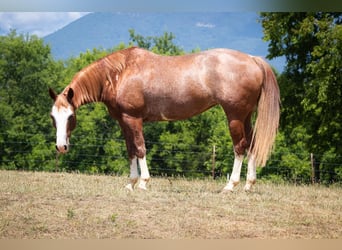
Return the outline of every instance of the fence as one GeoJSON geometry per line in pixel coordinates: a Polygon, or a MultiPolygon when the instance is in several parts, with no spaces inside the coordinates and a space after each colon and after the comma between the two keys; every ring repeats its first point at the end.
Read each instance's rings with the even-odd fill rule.
{"type": "MultiPolygon", "coordinates": [[[[67,171],[79,170],[86,172],[90,171],[114,174],[127,174],[129,170],[126,153],[115,155],[111,155],[106,152],[99,152],[99,150],[106,142],[114,140],[97,139],[86,145],[77,144],[71,144],[71,150],[74,151],[74,155],[56,157],[54,146],[54,137],[47,135],[48,144],[29,140],[17,141],[8,141],[0,143],[0,150],[3,151],[0,155],[0,168],[5,169],[42,170],[47,171],[51,171],[61,167],[61,163],[65,166],[74,166],[74,168],[67,167],[63,168],[67,171]],[[121,166],[112,167],[108,171],[101,169],[102,165],[116,164],[121,166]],[[94,169],[77,169],[81,164],[90,166],[94,169]],[[88,148],[87,152],[83,153],[80,148],[84,149],[88,148]],[[32,156],[33,149],[37,151],[35,156],[32,156]],[[38,152],[41,146],[44,152],[38,152]],[[28,168],[25,164],[32,166],[28,168]],[[76,154],[79,150],[82,152],[76,154]],[[89,153],[91,151],[96,153],[89,153]]],[[[170,143],[166,143],[145,141],[148,149],[147,156],[151,175],[173,175],[217,178],[221,176],[224,177],[231,172],[232,165],[234,158],[232,149],[228,155],[219,155],[217,150],[226,145],[209,145],[204,149],[196,145],[187,145],[184,150],[183,146],[181,150],[176,144],[170,147],[170,143]],[[190,167],[196,161],[196,167],[190,167]],[[151,144],[155,147],[151,151],[151,144]],[[152,156],[148,156],[151,152],[152,156]]],[[[342,158],[338,156],[335,162],[328,162],[316,161],[315,158],[322,158],[313,154],[303,156],[303,155],[291,152],[290,154],[299,159],[298,162],[303,165],[295,169],[286,166],[283,162],[284,154],[279,159],[279,155],[271,156],[265,168],[258,169],[258,178],[281,179],[293,182],[308,183],[316,183],[320,182],[329,183],[333,182],[341,183],[342,162],[339,162],[342,158]]],[[[126,151],[123,139],[117,139],[113,141],[124,148],[119,150],[126,151]]],[[[243,178],[246,174],[246,168],[243,168],[241,175],[243,178]]],[[[73,138],[75,142],[78,138],[73,138]]]]}

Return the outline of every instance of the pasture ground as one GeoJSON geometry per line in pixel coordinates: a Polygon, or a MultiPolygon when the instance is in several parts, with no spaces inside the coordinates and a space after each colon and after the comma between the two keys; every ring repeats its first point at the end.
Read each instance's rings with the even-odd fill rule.
{"type": "Polygon", "coordinates": [[[61,173],[0,171],[0,239],[196,239],[325,239],[342,239],[342,233],[342,188],[337,186],[298,186],[287,184],[274,184],[266,182],[258,182],[251,193],[243,192],[243,183],[232,193],[225,194],[219,193],[226,183],[222,181],[204,180],[191,180],[180,178],[152,178],[149,184],[149,191],[136,190],[132,192],[126,191],[124,187],[128,181],[128,177],[90,175],[61,173]]]}

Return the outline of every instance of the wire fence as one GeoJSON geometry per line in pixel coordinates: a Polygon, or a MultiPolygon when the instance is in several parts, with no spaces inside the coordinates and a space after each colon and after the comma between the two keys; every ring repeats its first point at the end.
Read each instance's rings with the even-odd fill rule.
{"type": "MultiPolygon", "coordinates": [[[[124,139],[111,139],[95,138],[87,144],[83,144],[75,143],[70,145],[71,149],[75,153],[71,156],[57,156],[54,147],[54,136],[48,134],[45,139],[49,143],[31,140],[30,135],[24,140],[16,140],[2,141],[0,144],[0,165],[2,169],[36,170],[53,171],[57,170],[89,172],[89,169],[83,167],[78,169],[79,166],[92,166],[91,171],[110,174],[128,174],[129,170],[128,158],[126,153],[114,155],[109,154],[105,151],[99,152],[100,148],[109,141],[114,142],[121,146],[120,151],[126,151],[124,139]],[[103,165],[117,165],[107,169],[103,165]],[[41,146],[43,151],[38,151],[41,146]],[[36,150],[35,154],[31,153],[36,150]]],[[[222,156],[217,154],[217,149],[226,145],[215,145],[216,152],[211,144],[205,150],[198,145],[193,145],[185,144],[181,147],[177,144],[149,141],[147,139],[146,143],[148,151],[147,156],[150,172],[152,176],[174,175],[181,176],[224,178],[231,172],[232,164],[234,160],[234,155],[232,149],[230,154],[222,156]],[[196,167],[191,166],[194,165],[196,160],[196,167]],[[150,152],[153,156],[148,156],[150,152]]],[[[337,183],[341,184],[342,168],[342,157],[338,156],[334,157],[334,161],[318,161],[312,162],[312,156],[300,154],[295,152],[290,152],[291,156],[297,158],[302,166],[294,168],[286,165],[283,161],[284,155],[280,158],[277,156],[271,156],[265,168],[258,169],[258,176],[263,178],[276,179],[281,179],[294,182],[302,182],[307,183],[314,182],[337,183]]],[[[242,168],[242,177],[246,175],[246,168],[242,168]]],[[[75,142],[82,136],[72,138],[75,142]]],[[[321,155],[315,155],[315,158],[322,159],[321,155]]]]}

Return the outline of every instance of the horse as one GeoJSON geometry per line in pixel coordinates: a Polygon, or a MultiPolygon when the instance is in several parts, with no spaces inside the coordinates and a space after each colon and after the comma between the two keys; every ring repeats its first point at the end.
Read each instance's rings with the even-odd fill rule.
{"type": "Polygon", "coordinates": [[[144,49],[136,47],[131,47],[110,54],[92,63],[76,73],[69,85],[58,95],[53,89],[49,88],[49,94],[54,102],[50,115],[56,130],[56,150],[60,153],[66,153],[69,149],[69,141],[72,131],[76,126],[76,110],[82,105],[93,102],[101,102],[105,104],[111,117],[117,120],[124,136],[130,164],[129,184],[125,187],[132,191],[137,187],[146,191],[150,176],[146,160],[146,151],[143,130],[143,122],[170,121],[186,119],[199,114],[219,104],[224,110],[233,144],[235,158],[231,175],[222,191],[227,192],[232,191],[239,182],[243,159],[247,154],[248,162],[246,182],[244,190],[249,191],[256,181],[256,167],[265,165],[272,150],[279,123],[280,111],[280,94],[276,78],[270,66],[263,59],[234,50],[226,49],[213,49],[196,53],[176,56],[168,56],[158,55],[144,49]],[[256,111],[257,115],[253,130],[251,118],[256,111]]]}

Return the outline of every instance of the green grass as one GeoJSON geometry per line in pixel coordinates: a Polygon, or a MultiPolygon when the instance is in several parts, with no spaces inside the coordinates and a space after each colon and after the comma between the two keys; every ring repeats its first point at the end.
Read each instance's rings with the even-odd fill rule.
{"type": "Polygon", "coordinates": [[[114,176],[94,176],[78,174],[56,173],[0,171],[0,239],[7,239],[136,239],[226,239],[245,238],[268,239],[338,239],[342,238],[341,198],[342,191],[341,187],[307,186],[296,186],[288,184],[274,184],[266,182],[257,183],[252,192],[245,193],[241,184],[234,193],[225,194],[219,193],[226,183],[221,181],[205,180],[188,180],[180,178],[153,178],[149,183],[149,191],[145,192],[137,190],[132,193],[124,189],[129,178],[114,176]]]}

